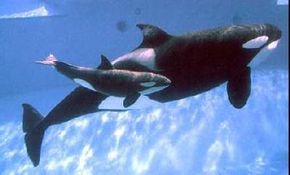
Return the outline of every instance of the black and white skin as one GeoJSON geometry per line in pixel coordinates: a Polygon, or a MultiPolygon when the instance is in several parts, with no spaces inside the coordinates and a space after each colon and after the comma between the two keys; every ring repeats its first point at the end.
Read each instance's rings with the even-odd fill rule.
{"type": "MultiPolygon", "coordinates": [[[[235,25],[194,32],[179,36],[174,36],[155,26],[148,24],[136,24],[143,34],[143,40],[137,48],[128,53],[113,60],[112,65],[113,69],[140,72],[149,72],[163,76],[169,79],[171,82],[169,86],[161,90],[146,94],[151,100],[162,102],[168,102],[196,95],[212,89],[226,82],[229,102],[236,108],[241,108],[246,105],[249,96],[251,92],[251,67],[265,60],[261,57],[262,53],[270,51],[276,47],[281,36],[281,31],[276,27],[270,24],[240,25],[235,25]]],[[[40,156],[40,150],[44,132],[47,128],[53,125],[62,123],[83,115],[100,111],[99,107],[103,101],[105,101],[108,95],[82,86],[76,88],[51,110],[45,118],[40,113],[29,104],[23,104],[24,111],[23,118],[23,130],[26,134],[25,139],[28,154],[35,167],[39,164],[40,156]]],[[[151,82],[144,85],[151,85],[151,82]]]]}

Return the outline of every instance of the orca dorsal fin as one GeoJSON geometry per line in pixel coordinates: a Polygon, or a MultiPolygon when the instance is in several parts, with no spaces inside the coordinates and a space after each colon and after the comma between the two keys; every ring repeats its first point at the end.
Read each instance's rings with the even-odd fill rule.
{"type": "Polygon", "coordinates": [[[163,30],[155,26],[148,24],[137,24],[136,26],[142,31],[143,35],[143,40],[142,42],[138,48],[142,48],[155,47],[163,43],[169,39],[170,37],[170,35],[166,32],[163,30]]]}
{"type": "Polygon", "coordinates": [[[106,56],[102,55],[101,56],[101,64],[96,68],[106,70],[113,69],[113,66],[106,56]]]}

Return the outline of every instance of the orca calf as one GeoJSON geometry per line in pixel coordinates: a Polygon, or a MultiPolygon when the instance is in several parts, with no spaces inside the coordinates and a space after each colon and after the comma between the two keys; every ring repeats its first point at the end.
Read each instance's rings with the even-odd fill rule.
{"type": "MultiPolygon", "coordinates": [[[[179,36],[174,36],[155,26],[147,24],[138,24],[137,27],[140,28],[143,34],[143,41],[136,49],[114,60],[111,65],[116,69],[143,72],[150,72],[160,74],[168,78],[171,82],[169,86],[162,90],[149,94],[148,97],[156,101],[163,102],[167,102],[184,98],[202,93],[220,85],[227,82],[227,92],[230,103],[236,108],[242,108],[246,103],[251,91],[251,67],[263,60],[261,54],[272,50],[276,47],[281,36],[281,31],[276,27],[270,24],[244,25],[235,25],[195,32],[179,36]]],[[[23,130],[26,134],[25,139],[28,154],[35,167],[39,164],[41,143],[44,131],[48,126],[65,122],[82,115],[99,111],[98,107],[108,97],[102,93],[80,86],[75,89],[50,111],[48,115],[44,118],[30,105],[26,104],[23,105],[24,112],[23,117],[23,130]]]]}
{"type": "Polygon", "coordinates": [[[90,68],[75,66],[59,61],[51,53],[45,60],[41,61],[37,61],[37,63],[53,66],[56,70],[74,81],[78,84],[93,91],[99,92],[105,95],[110,96],[125,97],[123,104],[124,107],[128,107],[134,103],[143,93],[144,95],[159,91],[169,86],[171,82],[169,79],[164,76],[150,72],[140,72],[117,69],[114,69],[111,63],[105,56],[101,55],[101,63],[99,67],[95,68],[90,68]]]}

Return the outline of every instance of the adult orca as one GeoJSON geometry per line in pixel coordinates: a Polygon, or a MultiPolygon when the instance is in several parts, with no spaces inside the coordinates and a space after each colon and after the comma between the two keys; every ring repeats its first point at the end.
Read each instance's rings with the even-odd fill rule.
{"type": "MultiPolygon", "coordinates": [[[[236,108],[242,108],[246,103],[251,91],[251,80],[250,76],[251,70],[250,66],[256,64],[254,57],[259,57],[259,53],[275,48],[281,36],[281,31],[276,27],[270,24],[242,25],[235,25],[205,30],[191,33],[179,36],[174,36],[155,26],[148,24],[136,24],[143,34],[143,40],[141,44],[131,52],[115,59],[112,63],[114,68],[134,71],[158,73],[170,79],[172,84],[163,90],[148,95],[149,98],[160,102],[166,102],[180,99],[202,93],[227,82],[227,90],[230,103],[236,108]]],[[[85,114],[99,111],[98,106],[108,97],[101,93],[82,87],[78,87],[73,91],[51,110],[48,115],[44,118],[30,105],[24,103],[23,126],[23,130],[26,134],[25,139],[28,154],[35,167],[39,164],[40,156],[40,151],[44,130],[51,125],[63,123],[77,117],[85,114]]]]}
{"type": "Polygon", "coordinates": [[[114,68],[123,69],[149,71],[157,72],[169,78],[173,82],[170,86],[163,90],[149,95],[149,98],[161,102],[166,102],[181,99],[190,96],[196,95],[216,87],[225,82],[228,82],[227,89],[229,99],[232,105],[237,108],[241,108],[245,105],[250,94],[251,85],[250,74],[251,71],[249,66],[257,64],[263,58],[258,55],[259,52],[263,53],[274,48],[277,44],[281,36],[281,31],[276,27],[270,24],[250,25],[235,25],[227,27],[211,29],[179,36],[173,36],[161,29],[152,25],[144,24],[138,24],[137,27],[139,27],[143,33],[144,38],[142,43],[136,49],[129,53],[120,57],[113,61],[114,68]],[[257,60],[252,59],[257,56],[257,60]]]}

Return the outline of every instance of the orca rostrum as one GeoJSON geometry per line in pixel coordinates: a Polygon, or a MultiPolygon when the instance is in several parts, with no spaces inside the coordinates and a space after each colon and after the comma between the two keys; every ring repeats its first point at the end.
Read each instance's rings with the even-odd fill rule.
{"type": "MultiPolygon", "coordinates": [[[[149,24],[138,24],[137,27],[143,32],[143,40],[139,46],[130,52],[113,60],[111,67],[113,69],[140,72],[149,72],[163,76],[169,79],[171,82],[168,87],[152,93],[146,94],[150,99],[161,102],[168,102],[199,94],[214,88],[224,83],[227,83],[227,88],[228,98],[231,104],[236,108],[241,108],[246,105],[249,96],[251,92],[251,67],[258,65],[261,61],[265,61],[264,55],[276,47],[281,37],[281,32],[276,26],[269,24],[235,25],[230,26],[204,30],[177,36],[172,35],[157,27],[149,24]]],[[[78,87],[74,90],[52,109],[46,117],[42,117],[40,113],[29,104],[23,104],[24,113],[23,116],[23,130],[26,134],[25,139],[28,154],[35,167],[39,164],[41,143],[45,129],[52,125],[65,122],[82,115],[100,111],[99,106],[110,94],[98,91],[94,88],[87,88],[92,86],[88,81],[76,81],[80,84],[85,85],[78,87]]],[[[150,86],[154,83],[147,83],[142,85],[150,86]]]]}

